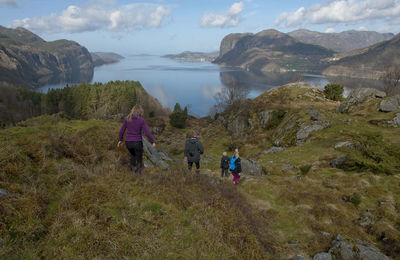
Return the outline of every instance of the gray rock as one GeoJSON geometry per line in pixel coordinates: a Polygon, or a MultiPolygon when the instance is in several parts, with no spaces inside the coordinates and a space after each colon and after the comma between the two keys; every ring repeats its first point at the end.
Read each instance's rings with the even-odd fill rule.
{"type": "Polygon", "coordinates": [[[394,117],[392,121],[394,126],[400,126],[400,113],[397,113],[395,119],[394,117]]]}
{"type": "Polygon", "coordinates": [[[245,175],[259,176],[264,175],[263,168],[254,161],[250,159],[241,158],[242,173],[245,175]]]}
{"type": "Polygon", "coordinates": [[[272,136],[273,144],[275,146],[285,146],[285,147],[294,145],[296,142],[296,132],[297,132],[299,128],[298,119],[299,119],[297,115],[295,114],[292,114],[285,116],[283,120],[275,130],[272,136]]]}
{"type": "Polygon", "coordinates": [[[0,189],[0,198],[5,197],[9,194],[3,189],[0,189]]]}
{"type": "Polygon", "coordinates": [[[301,255],[297,255],[292,258],[290,259],[293,260],[309,260],[307,258],[301,255]]]}
{"type": "Polygon", "coordinates": [[[330,162],[330,166],[333,168],[343,169],[345,164],[347,160],[347,157],[340,157],[335,159],[334,159],[330,162]]]}
{"type": "Polygon", "coordinates": [[[157,135],[161,134],[164,130],[164,127],[156,126],[155,127],[151,127],[151,132],[156,135],[157,135]]]}
{"type": "Polygon", "coordinates": [[[363,241],[357,239],[355,240],[344,239],[341,235],[338,235],[332,243],[332,248],[330,248],[328,252],[336,259],[351,260],[355,259],[366,260],[389,260],[389,258],[381,253],[378,249],[371,245],[363,241]]]}
{"type": "Polygon", "coordinates": [[[143,162],[144,167],[146,168],[150,167],[154,167],[154,165],[151,161],[147,160],[143,162]]]}
{"type": "Polygon", "coordinates": [[[334,148],[336,149],[345,148],[351,150],[355,148],[355,145],[352,143],[348,141],[343,141],[345,142],[340,142],[336,144],[335,144],[334,148]]]}
{"type": "Polygon", "coordinates": [[[294,166],[292,165],[283,165],[282,168],[283,171],[288,171],[294,168],[294,166]]]}
{"type": "Polygon", "coordinates": [[[313,260],[332,260],[332,258],[331,254],[323,252],[324,253],[319,253],[315,255],[314,254],[313,260]]]}
{"type": "Polygon", "coordinates": [[[299,244],[300,242],[300,241],[296,239],[293,239],[289,241],[288,244],[299,244]]]}
{"type": "Polygon", "coordinates": [[[272,154],[284,151],[284,149],[285,148],[281,147],[274,146],[269,149],[262,152],[265,154],[272,154]]]}
{"type": "Polygon", "coordinates": [[[358,88],[351,91],[349,95],[345,101],[341,102],[338,108],[338,112],[343,113],[348,113],[353,112],[359,109],[359,105],[366,100],[372,98],[382,98],[386,96],[387,95],[383,92],[376,89],[370,88],[358,88]]]}
{"type": "Polygon", "coordinates": [[[391,97],[387,100],[383,100],[381,101],[379,110],[382,112],[391,112],[395,111],[400,110],[400,95],[394,95],[396,96],[391,97]]]}
{"type": "Polygon", "coordinates": [[[143,140],[143,146],[145,155],[150,162],[154,165],[165,168],[168,168],[169,166],[162,158],[158,152],[157,149],[153,148],[149,141],[147,141],[144,137],[143,140]]]}
{"type": "Polygon", "coordinates": [[[263,128],[267,127],[266,126],[270,121],[273,117],[273,111],[271,110],[266,110],[268,111],[264,111],[260,113],[259,114],[261,126],[263,128]]]}
{"type": "Polygon", "coordinates": [[[248,119],[249,131],[252,131],[254,129],[254,125],[251,119],[248,119]]]}
{"type": "Polygon", "coordinates": [[[309,118],[313,121],[319,121],[323,120],[323,117],[321,113],[316,110],[312,108],[310,108],[307,113],[312,117],[309,118]]]}
{"type": "Polygon", "coordinates": [[[368,210],[361,214],[360,218],[355,221],[357,224],[364,227],[365,226],[370,226],[374,221],[374,215],[368,210]]]}
{"type": "Polygon", "coordinates": [[[168,153],[169,152],[163,151],[158,151],[158,153],[162,160],[167,161],[174,161],[168,153]]]}
{"type": "Polygon", "coordinates": [[[209,163],[214,161],[214,158],[203,155],[201,155],[201,162],[205,163],[209,163]]]}
{"type": "Polygon", "coordinates": [[[311,133],[317,131],[322,130],[330,126],[332,124],[328,121],[323,121],[325,122],[317,123],[317,122],[310,125],[301,124],[300,127],[300,128],[296,134],[296,145],[298,146],[304,143],[311,133]]]}

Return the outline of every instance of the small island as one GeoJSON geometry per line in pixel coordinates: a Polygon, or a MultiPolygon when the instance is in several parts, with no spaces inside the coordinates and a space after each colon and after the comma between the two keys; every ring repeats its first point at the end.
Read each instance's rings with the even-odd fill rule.
{"type": "Polygon", "coordinates": [[[186,61],[195,62],[211,62],[215,60],[218,56],[220,52],[209,52],[211,53],[196,52],[186,51],[179,54],[170,54],[162,56],[162,57],[171,59],[176,60],[186,61]]]}

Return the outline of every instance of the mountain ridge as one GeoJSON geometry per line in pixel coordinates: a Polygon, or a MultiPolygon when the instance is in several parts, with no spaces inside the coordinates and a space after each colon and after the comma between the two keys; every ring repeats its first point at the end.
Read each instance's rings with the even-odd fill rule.
{"type": "Polygon", "coordinates": [[[346,52],[367,47],[383,41],[389,40],[395,36],[391,33],[380,33],[373,31],[362,31],[350,30],[337,33],[323,33],[315,31],[304,29],[298,29],[287,34],[299,40],[307,43],[320,45],[326,48],[331,49],[337,52],[346,52]]]}

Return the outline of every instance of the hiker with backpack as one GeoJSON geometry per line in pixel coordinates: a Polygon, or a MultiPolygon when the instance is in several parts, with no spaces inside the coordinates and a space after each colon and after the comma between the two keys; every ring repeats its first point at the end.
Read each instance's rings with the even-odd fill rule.
{"type": "Polygon", "coordinates": [[[242,170],[241,168],[241,164],[239,156],[239,152],[238,149],[235,149],[235,151],[233,155],[230,160],[229,169],[230,172],[233,176],[233,184],[237,184],[240,178],[240,174],[242,170]]]}
{"type": "Polygon", "coordinates": [[[221,159],[221,165],[220,163],[221,173],[221,177],[226,177],[224,176],[228,177],[229,176],[228,169],[229,171],[230,158],[228,157],[226,152],[223,152],[223,155],[221,159]]]}
{"type": "Polygon", "coordinates": [[[204,149],[202,144],[199,140],[198,137],[199,135],[196,130],[192,132],[192,137],[187,140],[185,144],[184,153],[184,160],[187,161],[189,171],[191,171],[194,162],[196,165],[196,173],[200,173],[200,155],[204,153],[204,149]]]}
{"type": "Polygon", "coordinates": [[[152,144],[153,147],[155,147],[155,143],[153,138],[145,121],[142,116],[144,112],[142,107],[137,103],[126,118],[119,132],[119,141],[117,147],[120,147],[123,141],[123,137],[126,130],[125,144],[127,148],[131,155],[130,162],[131,171],[135,173],[141,173],[143,166],[143,152],[142,131],[144,132],[148,139],[152,144]]]}

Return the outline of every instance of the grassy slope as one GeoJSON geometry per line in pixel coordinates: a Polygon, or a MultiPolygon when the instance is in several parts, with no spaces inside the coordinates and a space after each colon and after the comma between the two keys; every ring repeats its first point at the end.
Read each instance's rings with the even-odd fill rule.
{"type": "MultiPolygon", "coordinates": [[[[361,105],[361,109],[351,115],[335,113],[338,102],[313,100],[305,95],[311,89],[297,88],[280,88],[267,92],[254,100],[250,113],[250,118],[256,118],[258,112],[268,109],[282,108],[299,116],[301,122],[308,122],[310,116],[305,112],[311,107],[321,112],[326,120],[332,122],[331,127],[313,133],[310,141],[301,146],[289,147],[285,151],[274,154],[265,154],[261,152],[272,146],[271,137],[273,130],[265,130],[256,126],[245,141],[231,138],[220,123],[204,119],[192,121],[189,128],[200,128],[206,151],[206,157],[214,159],[204,164],[206,168],[211,169],[215,177],[219,175],[219,159],[224,151],[230,151],[231,144],[237,144],[243,157],[256,159],[258,163],[268,170],[270,176],[252,177],[243,182],[240,188],[254,208],[266,210],[270,217],[268,221],[281,253],[286,256],[302,253],[311,256],[316,253],[327,250],[334,235],[340,233],[346,236],[365,240],[381,248],[387,254],[393,256],[400,254],[400,188],[400,175],[374,174],[370,171],[350,172],[330,167],[329,162],[335,158],[346,155],[346,151],[333,149],[334,145],[342,141],[356,141],[358,136],[368,136],[372,132],[380,132],[383,136],[383,142],[393,147],[400,147],[400,128],[378,126],[370,123],[371,120],[391,120],[396,113],[378,113],[379,99],[361,105]],[[375,224],[367,227],[362,227],[354,222],[368,208],[375,216],[375,224]],[[357,206],[343,200],[343,196],[351,196],[355,193],[361,196],[361,203],[357,206]],[[309,163],[313,166],[308,174],[302,175],[299,168],[309,163]],[[283,171],[281,167],[288,164],[296,166],[293,170],[283,171]],[[300,241],[297,245],[287,244],[292,239],[300,241]],[[377,205],[380,200],[390,202],[381,206],[377,205]],[[381,241],[386,236],[386,242],[381,241]],[[324,232],[332,234],[327,236],[324,232]]],[[[179,133],[167,128],[160,141],[168,139],[162,148],[181,153],[186,133],[179,133]]]]}
{"type": "Polygon", "coordinates": [[[116,135],[120,124],[103,121],[65,121],[55,117],[45,116],[28,121],[25,126],[8,129],[0,132],[1,152],[1,164],[0,187],[5,188],[13,196],[1,199],[0,210],[0,236],[6,241],[0,252],[0,257],[11,258],[94,258],[121,258],[125,257],[185,259],[192,258],[265,258],[273,254],[273,238],[268,235],[267,228],[266,215],[261,211],[252,208],[243,195],[230,184],[214,181],[211,177],[187,175],[178,165],[171,170],[146,170],[143,176],[133,178],[127,170],[128,154],[124,149],[116,149],[116,135]]]}
{"type": "Polygon", "coordinates": [[[306,111],[311,105],[323,114],[324,119],[332,122],[332,126],[312,134],[312,139],[300,147],[290,147],[281,153],[265,155],[261,152],[271,146],[272,130],[264,130],[256,125],[246,141],[231,138],[219,122],[208,119],[192,119],[187,130],[177,130],[169,126],[156,139],[159,149],[168,151],[176,158],[181,158],[187,131],[194,128],[200,129],[206,152],[202,167],[208,175],[186,176],[178,164],[172,170],[148,169],[143,176],[132,178],[126,168],[129,159],[126,151],[115,149],[115,137],[120,124],[106,121],[64,121],[55,117],[43,117],[28,121],[25,127],[11,128],[0,133],[1,151],[0,186],[16,196],[1,200],[0,213],[0,237],[5,240],[0,256],[35,257],[41,256],[66,258],[74,256],[89,258],[97,257],[172,258],[267,258],[288,257],[298,254],[310,255],[327,250],[334,235],[338,233],[370,242],[394,258],[400,253],[400,180],[399,175],[374,174],[368,171],[351,172],[330,168],[330,160],[347,153],[333,149],[333,144],[377,131],[383,134],[385,143],[400,148],[399,129],[376,126],[368,121],[394,118],[392,113],[380,113],[376,111],[377,102],[364,105],[354,115],[335,114],[337,103],[313,101],[305,95],[310,90],[299,88],[281,88],[264,94],[254,101],[249,115],[255,119],[257,112],[267,109],[283,108],[297,113],[301,122],[309,120],[306,111]],[[230,150],[232,144],[238,144],[243,157],[253,158],[270,172],[268,176],[246,178],[237,188],[227,180],[218,180],[221,152],[230,150]],[[376,216],[373,225],[362,227],[354,222],[367,208],[376,216]],[[342,196],[353,196],[357,192],[362,200],[359,205],[344,201],[342,196]],[[300,174],[299,167],[306,164],[312,164],[311,171],[304,175],[300,174]],[[284,164],[295,165],[294,169],[287,171],[281,170],[284,164]],[[379,206],[379,199],[390,202],[379,206]],[[291,245],[290,240],[299,240],[291,245]]]}

